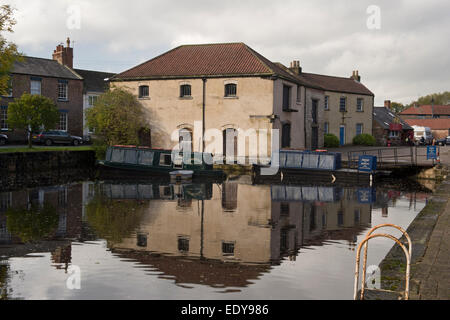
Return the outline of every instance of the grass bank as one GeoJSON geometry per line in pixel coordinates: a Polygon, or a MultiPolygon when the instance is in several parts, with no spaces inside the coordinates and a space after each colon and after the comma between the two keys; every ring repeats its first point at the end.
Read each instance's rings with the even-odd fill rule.
{"type": "Polygon", "coordinates": [[[62,147],[56,146],[54,147],[34,146],[31,148],[30,148],[26,146],[22,147],[4,147],[0,148],[0,153],[19,153],[38,152],[59,151],[91,151],[95,149],[91,146],[76,146],[78,147],[70,146],[65,147],[67,146],[62,147]]]}

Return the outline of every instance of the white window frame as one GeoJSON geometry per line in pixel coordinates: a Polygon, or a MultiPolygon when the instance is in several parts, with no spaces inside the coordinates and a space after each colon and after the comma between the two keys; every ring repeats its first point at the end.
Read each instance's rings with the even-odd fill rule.
{"type": "Polygon", "coordinates": [[[68,99],[68,83],[66,82],[58,82],[58,100],[65,101],[69,100],[68,99]]]}
{"type": "Polygon", "coordinates": [[[347,110],[347,98],[345,97],[340,97],[339,104],[339,112],[346,112],[347,110]],[[342,103],[342,98],[344,101],[344,109],[343,111],[341,107],[342,103]]]}
{"type": "Polygon", "coordinates": [[[41,95],[42,91],[42,81],[40,80],[30,80],[30,94],[35,95],[41,95]],[[33,84],[39,84],[38,89],[37,91],[37,88],[33,88],[33,84]]]}
{"type": "Polygon", "coordinates": [[[329,134],[329,122],[324,122],[324,134],[329,134]]]}
{"type": "Polygon", "coordinates": [[[59,129],[58,130],[66,132],[68,131],[68,112],[60,112],[60,116],[58,126],[59,129]]]}
{"type": "Polygon", "coordinates": [[[97,101],[99,96],[97,95],[88,95],[88,107],[90,107],[94,106],[95,102],[97,101]]]}
{"type": "Polygon", "coordinates": [[[324,110],[330,110],[329,107],[329,98],[330,98],[329,96],[325,96],[324,103],[324,110]]]}
{"type": "Polygon", "coordinates": [[[392,138],[396,138],[400,137],[400,132],[398,131],[389,131],[389,137],[392,138]]]}
{"type": "Polygon", "coordinates": [[[359,112],[363,112],[364,110],[364,99],[362,98],[357,98],[356,111],[359,112]],[[359,103],[359,102],[361,102],[360,106],[359,103]]]}
{"type": "Polygon", "coordinates": [[[364,132],[364,124],[362,123],[357,123],[356,126],[356,135],[361,134],[365,133],[364,132]],[[358,126],[362,127],[361,128],[361,132],[359,134],[358,131],[358,126]]]}

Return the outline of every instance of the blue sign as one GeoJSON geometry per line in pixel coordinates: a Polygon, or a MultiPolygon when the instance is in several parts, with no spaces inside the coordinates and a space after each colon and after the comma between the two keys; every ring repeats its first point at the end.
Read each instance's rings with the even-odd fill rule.
{"type": "Polygon", "coordinates": [[[358,171],[368,172],[372,172],[376,170],[377,168],[377,156],[363,155],[359,157],[358,171]]]}
{"type": "Polygon", "coordinates": [[[437,159],[437,147],[435,146],[427,146],[427,160],[433,159],[437,159]]]}

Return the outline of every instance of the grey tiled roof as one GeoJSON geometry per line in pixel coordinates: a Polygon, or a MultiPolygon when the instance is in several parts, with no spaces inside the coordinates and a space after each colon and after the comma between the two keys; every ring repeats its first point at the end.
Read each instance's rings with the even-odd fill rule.
{"type": "Polygon", "coordinates": [[[76,69],[74,71],[84,78],[84,91],[86,92],[90,91],[91,92],[106,92],[108,85],[105,79],[110,78],[116,74],[111,73],[95,71],[76,69]]]}
{"type": "Polygon", "coordinates": [[[24,56],[22,61],[18,62],[18,61],[15,62],[13,68],[12,73],[46,77],[53,77],[58,78],[78,80],[82,80],[81,76],[77,75],[74,71],[67,67],[60,64],[55,60],[24,56]]]}
{"type": "Polygon", "coordinates": [[[401,124],[402,124],[404,130],[412,130],[413,128],[404,121],[397,117],[395,115],[392,111],[385,107],[375,107],[373,113],[374,117],[373,118],[381,127],[385,129],[389,129],[391,123],[394,123],[394,119],[399,119],[401,124]]]}

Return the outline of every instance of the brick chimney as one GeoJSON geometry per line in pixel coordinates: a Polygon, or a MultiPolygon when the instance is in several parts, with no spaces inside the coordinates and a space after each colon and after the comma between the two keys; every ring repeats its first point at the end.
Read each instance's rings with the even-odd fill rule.
{"type": "Polygon", "coordinates": [[[59,44],[54,51],[53,56],[53,60],[57,61],[61,64],[66,66],[70,68],[73,68],[73,48],[70,47],[70,38],[67,38],[66,45],[68,46],[66,47],[65,48],[63,44],[59,44]]]}
{"type": "Polygon", "coordinates": [[[361,76],[360,78],[359,72],[360,71],[357,70],[353,71],[352,76],[353,77],[350,77],[359,82],[361,81],[361,76]]]}
{"type": "Polygon", "coordinates": [[[302,70],[302,68],[300,66],[300,62],[297,60],[295,60],[291,62],[290,67],[290,71],[298,75],[301,74],[302,70]]]}
{"type": "Polygon", "coordinates": [[[388,109],[391,109],[391,100],[385,100],[384,102],[384,106],[388,109]]]}

